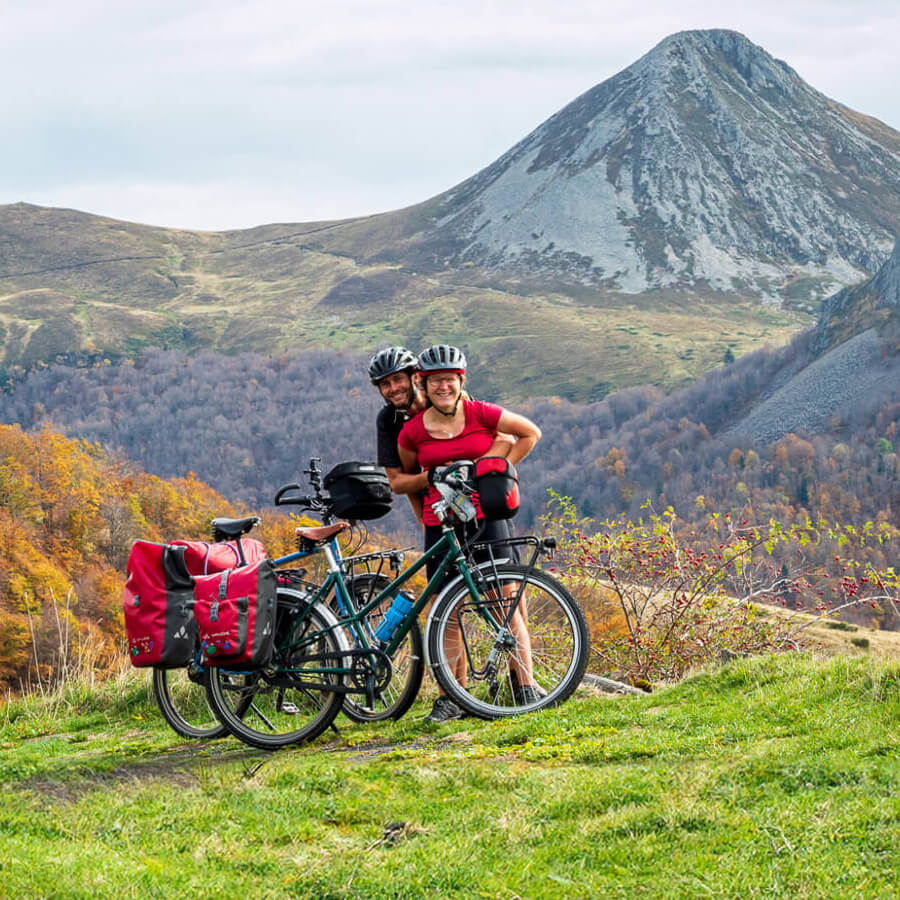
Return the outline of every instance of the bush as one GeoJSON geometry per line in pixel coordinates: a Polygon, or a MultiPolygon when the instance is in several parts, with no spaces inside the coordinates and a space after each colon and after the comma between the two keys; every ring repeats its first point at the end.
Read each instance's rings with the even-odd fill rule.
{"type": "Polygon", "coordinates": [[[861,604],[896,607],[899,579],[892,568],[882,572],[837,554],[828,565],[809,563],[807,549],[831,540],[838,545],[878,540],[878,529],[867,528],[862,531],[809,521],[786,528],[774,520],[762,528],[742,518],[737,525],[731,515],[709,512],[703,532],[684,529],[671,508],[658,515],[647,506],[647,518],[633,522],[624,517],[597,523],[579,517],[572,499],[551,492],[551,504],[543,519],[544,529],[558,540],[561,576],[583,604],[591,626],[593,648],[607,670],[632,679],[675,681],[695,666],[722,658],[796,648],[801,631],[815,621],[861,604]],[[787,607],[793,612],[787,616],[767,615],[759,604],[787,607]]]}

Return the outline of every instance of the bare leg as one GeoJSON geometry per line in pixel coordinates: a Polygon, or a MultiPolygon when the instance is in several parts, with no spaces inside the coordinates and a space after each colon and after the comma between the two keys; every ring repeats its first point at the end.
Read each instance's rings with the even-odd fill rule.
{"type": "Polygon", "coordinates": [[[464,645],[458,622],[450,621],[446,628],[444,645],[446,657],[450,664],[451,672],[455,681],[463,687],[466,687],[467,673],[467,666],[464,645]]]}
{"type": "MultiPolygon", "coordinates": [[[[517,640],[517,649],[510,659],[510,669],[517,677],[521,685],[534,685],[531,639],[525,616],[525,601],[523,597],[509,624],[510,630],[517,640]]],[[[510,596],[515,594],[515,587],[504,588],[504,596],[510,596]]]]}

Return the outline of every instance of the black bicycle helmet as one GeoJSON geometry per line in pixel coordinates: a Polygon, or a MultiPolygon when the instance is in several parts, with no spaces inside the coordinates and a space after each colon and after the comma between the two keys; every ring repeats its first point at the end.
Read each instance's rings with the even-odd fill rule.
{"type": "Polygon", "coordinates": [[[372,384],[377,385],[381,380],[394,373],[407,370],[411,373],[417,370],[417,358],[410,350],[401,346],[394,346],[382,350],[376,353],[369,362],[368,372],[372,384]]]}
{"type": "Polygon", "coordinates": [[[466,372],[467,361],[463,352],[458,348],[444,344],[428,347],[419,354],[418,361],[418,370],[424,373],[438,371],[456,371],[462,374],[466,372]]]}

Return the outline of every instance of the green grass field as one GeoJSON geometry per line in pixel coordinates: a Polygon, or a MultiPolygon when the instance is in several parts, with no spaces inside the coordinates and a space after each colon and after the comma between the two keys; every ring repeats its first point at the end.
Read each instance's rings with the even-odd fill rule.
{"type": "Polygon", "coordinates": [[[463,721],[437,726],[423,722],[424,700],[398,723],[356,727],[339,717],[340,734],[329,733],[314,744],[266,756],[228,739],[206,744],[179,740],[163,723],[148,697],[144,672],[101,691],[78,691],[52,700],[10,701],[0,722],[0,897],[64,897],[443,898],[708,897],[895,897],[900,829],[900,664],[863,654],[822,659],[803,654],[739,661],[645,696],[609,697],[583,691],[561,708],[502,722],[463,721]]]}

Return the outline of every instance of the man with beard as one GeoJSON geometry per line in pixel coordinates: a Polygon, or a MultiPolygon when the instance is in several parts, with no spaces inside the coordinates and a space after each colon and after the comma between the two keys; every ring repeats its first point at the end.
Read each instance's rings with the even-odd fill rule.
{"type": "Polygon", "coordinates": [[[377,463],[385,468],[392,491],[406,494],[418,521],[422,523],[422,493],[428,487],[427,475],[423,473],[409,474],[403,472],[397,446],[397,438],[406,421],[425,408],[426,402],[413,376],[418,368],[417,356],[403,346],[392,346],[377,352],[371,359],[368,369],[370,380],[378,389],[386,404],[379,412],[376,420],[377,442],[377,463]]]}

